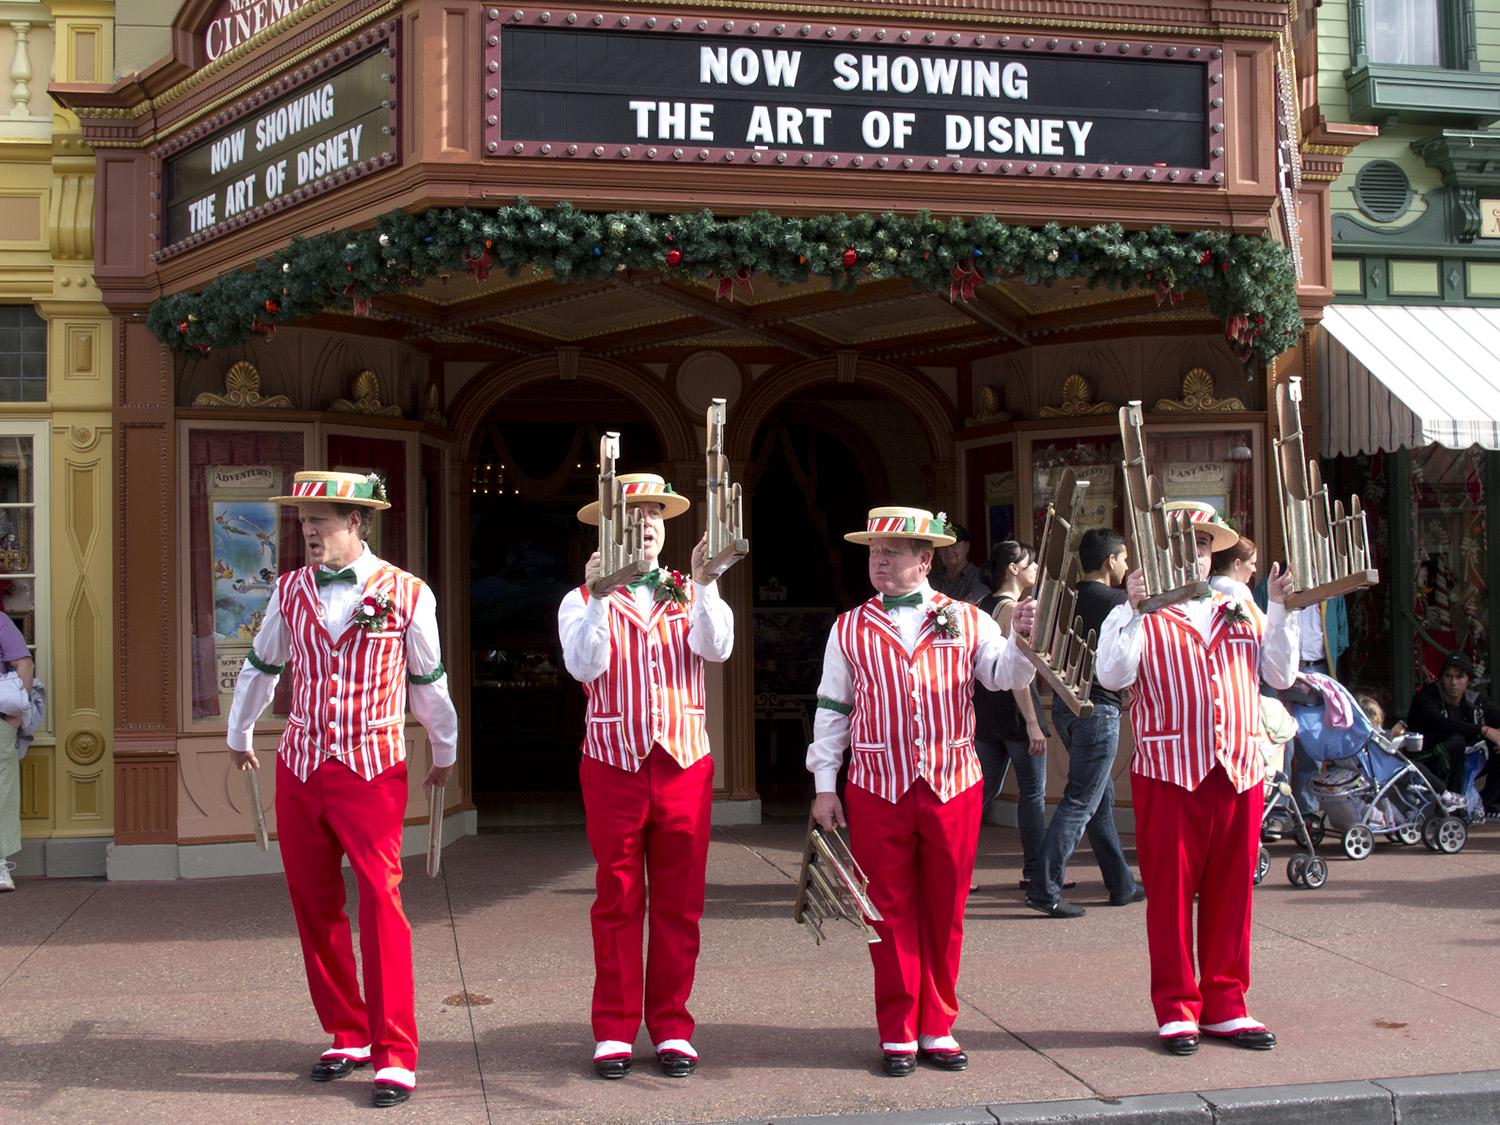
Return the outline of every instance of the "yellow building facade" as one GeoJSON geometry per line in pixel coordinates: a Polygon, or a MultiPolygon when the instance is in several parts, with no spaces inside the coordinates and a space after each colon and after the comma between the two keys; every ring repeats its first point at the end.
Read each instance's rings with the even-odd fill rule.
{"type": "Polygon", "coordinates": [[[83,145],[77,120],[49,98],[48,84],[110,80],[114,68],[113,4],[86,0],[0,0],[0,607],[19,625],[35,653],[38,677],[48,688],[48,719],[21,764],[23,850],[13,858],[19,875],[102,875],[114,829],[113,765],[109,748],[114,727],[116,592],[113,559],[115,489],[111,451],[112,362],[111,321],[93,279],[95,152],[83,145]]]}

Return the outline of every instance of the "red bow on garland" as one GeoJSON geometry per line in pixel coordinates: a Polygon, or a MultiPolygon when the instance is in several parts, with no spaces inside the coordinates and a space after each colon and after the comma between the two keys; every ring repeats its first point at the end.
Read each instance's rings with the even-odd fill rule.
{"type": "Polygon", "coordinates": [[[967,303],[973,296],[975,289],[982,279],[977,270],[972,264],[964,262],[954,266],[951,272],[952,282],[950,286],[950,302],[960,298],[967,303]]]}
{"type": "Polygon", "coordinates": [[[1167,300],[1172,304],[1178,303],[1184,299],[1183,295],[1175,291],[1172,283],[1163,279],[1157,282],[1156,291],[1156,301],[1159,308],[1167,300]]]}
{"type": "Polygon", "coordinates": [[[475,276],[476,282],[483,283],[487,278],[493,263],[490,250],[486,248],[482,255],[475,257],[466,256],[466,271],[475,276]]]}
{"type": "MultiPolygon", "coordinates": [[[[732,302],[735,288],[739,288],[747,295],[754,295],[750,280],[754,272],[748,267],[742,266],[732,275],[724,275],[719,278],[716,294],[717,299],[726,298],[732,302]]],[[[714,273],[710,270],[709,277],[713,277],[714,273]]]]}

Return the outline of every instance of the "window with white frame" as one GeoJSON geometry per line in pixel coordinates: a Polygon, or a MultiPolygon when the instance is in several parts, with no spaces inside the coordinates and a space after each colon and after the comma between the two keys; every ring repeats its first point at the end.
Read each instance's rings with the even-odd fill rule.
{"type": "Polygon", "coordinates": [[[43,420],[0,419],[0,608],[20,630],[34,656],[38,678],[48,683],[50,623],[50,572],[45,505],[50,489],[47,423],[43,420]]]}

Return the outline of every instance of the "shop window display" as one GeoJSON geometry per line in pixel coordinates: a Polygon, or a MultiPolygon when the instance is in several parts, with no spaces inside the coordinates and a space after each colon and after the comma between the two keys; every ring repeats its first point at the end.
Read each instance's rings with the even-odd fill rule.
{"type": "MultiPolygon", "coordinates": [[[[192,721],[222,721],[232,698],[235,682],[280,573],[300,564],[301,548],[295,507],[273,503],[270,498],[288,492],[293,473],[305,467],[304,434],[294,431],[255,431],[203,428],[188,434],[188,564],[192,721]]],[[[279,690],[272,712],[286,714],[286,702],[279,690]]]]}
{"type": "MultiPolygon", "coordinates": [[[[1166,500],[1201,500],[1212,505],[1241,533],[1255,539],[1253,437],[1249,430],[1229,430],[1164,433],[1146,426],[1147,462],[1151,473],[1160,478],[1166,500]]],[[[1064,469],[1071,467],[1078,478],[1089,482],[1079,515],[1079,528],[1110,527],[1130,533],[1124,524],[1123,446],[1117,434],[1072,436],[1032,442],[1031,527],[1019,529],[1020,537],[1037,541],[1045,521],[1047,504],[1053,500],[1064,469]]]]}
{"type": "Polygon", "coordinates": [[[1415,589],[1417,685],[1436,679],[1447,652],[1466,651],[1479,667],[1485,667],[1489,650],[1488,539],[1484,451],[1477,447],[1459,451],[1432,446],[1412,452],[1412,561],[1415,589]]]}
{"type": "Polygon", "coordinates": [[[38,574],[45,574],[45,563],[39,562],[36,535],[36,498],[38,494],[35,445],[38,435],[12,433],[0,434],[0,607],[21,632],[33,654],[38,654],[39,624],[37,614],[46,601],[38,597],[38,574]]]}

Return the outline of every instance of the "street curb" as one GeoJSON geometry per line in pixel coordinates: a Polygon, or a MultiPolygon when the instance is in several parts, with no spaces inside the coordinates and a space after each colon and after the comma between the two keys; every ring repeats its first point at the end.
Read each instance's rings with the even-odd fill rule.
{"type": "Polygon", "coordinates": [[[1491,1125],[1500,1120],[1500,1070],[1452,1074],[1136,1096],[1113,1099],[1084,1099],[884,1112],[747,1119],[730,1125],[1284,1125],[1491,1125]]]}

